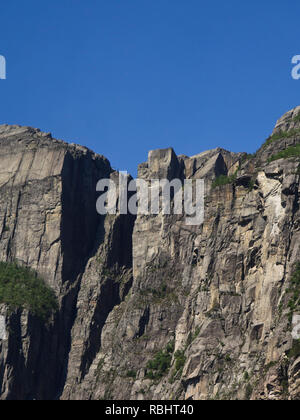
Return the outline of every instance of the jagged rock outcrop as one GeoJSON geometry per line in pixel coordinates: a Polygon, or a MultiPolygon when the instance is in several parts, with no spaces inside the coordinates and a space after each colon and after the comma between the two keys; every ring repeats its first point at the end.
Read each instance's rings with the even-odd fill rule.
{"type": "Polygon", "coordinates": [[[220,148],[202,153],[193,157],[177,156],[172,149],[151,151],[147,162],[139,165],[139,177],[145,180],[158,179],[205,179],[205,216],[203,226],[187,226],[184,215],[115,215],[99,216],[96,212],[96,184],[99,179],[109,177],[117,182],[119,174],[112,170],[106,159],[81,147],[64,143],[33,129],[4,126],[0,127],[0,225],[2,229],[0,241],[0,260],[16,260],[35,269],[56,292],[60,305],[58,312],[46,326],[26,311],[9,312],[5,305],[0,306],[0,379],[2,399],[273,399],[300,399],[300,363],[299,344],[292,335],[292,322],[300,311],[296,305],[291,305],[291,278],[300,260],[299,157],[273,160],[269,158],[286,148],[300,143],[300,107],[289,112],[278,121],[273,134],[253,157],[243,153],[231,153],[220,148]]]}

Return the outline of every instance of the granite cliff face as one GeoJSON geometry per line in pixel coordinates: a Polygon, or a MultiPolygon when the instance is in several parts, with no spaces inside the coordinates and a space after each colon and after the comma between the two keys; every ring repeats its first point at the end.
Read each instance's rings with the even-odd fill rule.
{"type": "Polygon", "coordinates": [[[300,345],[296,334],[299,311],[299,285],[291,281],[300,261],[299,156],[278,159],[277,154],[300,143],[300,107],[285,114],[277,123],[273,134],[254,156],[217,149],[205,152],[193,157],[177,156],[172,149],[151,151],[147,162],[139,165],[139,178],[147,180],[160,178],[205,179],[205,223],[200,226],[188,226],[182,215],[114,215],[100,216],[95,212],[97,180],[109,177],[117,182],[118,176],[105,158],[79,146],[66,144],[36,130],[14,126],[0,126],[0,261],[17,261],[36,270],[55,291],[59,302],[59,310],[46,325],[26,310],[9,310],[5,304],[0,305],[0,399],[300,399],[300,345]]]}
{"type": "MultiPolygon", "coordinates": [[[[60,310],[46,326],[24,310],[11,313],[3,304],[0,311],[4,333],[0,339],[0,370],[1,398],[7,399],[58,398],[64,386],[70,350],[72,326],[77,315],[76,306],[85,287],[85,276],[89,270],[89,259],[102,250],[103,260],[99,268],[113,267],[117,275],[111,280],[105,278],[98,282],[99,288],[93,292],[102,294],[106,306],[100,310],[95,297],[95,317],[103,322],[114,305],[127,294],[131,279],[131,235],[133,220],[124,220],[119,215],[107,221],[95,212],[96,186],[98,180],[115,176],[107,160],[85,148],[55,140],[51,136],[30,128],[2,126],[0,130],[0,188],[1,192],[0,219],[1,232],[0,247],[0,257],[2,261],[15,261],[36,270],[55,291],[59,301],[60,310]]],[[[92,343],[98,339],[98,332],[93,330],[93,313],[88,328],[92,343]]],[[[89,355],[87,351],[85,364],[89,364],[89,355]]],[[[92,273],[88,281],[92,284],[92,273]]],[[[90,295],[90,306],[94,304],[90,295]]]]}

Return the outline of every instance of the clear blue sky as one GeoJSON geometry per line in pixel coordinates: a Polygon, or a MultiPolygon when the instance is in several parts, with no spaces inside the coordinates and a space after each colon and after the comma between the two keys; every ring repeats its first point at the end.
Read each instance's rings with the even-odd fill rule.
{"type": "Polygon", "coordinates": [[[198,0],[12,0],[1,3],[0,20],[0,53],[7,58],[7,81],[0,80],[0,123],[30,125],[52,133],[55,137],[85,145],[108,157],[113,167],[136,174],[137,164],[146,160],[148,150],[172,146],[178,154],[192,155],[219,146],[235,151],[254,152],[269,134],[279,116],[300,103],[300,82],[291,78],[291,58],[300,52],[300,0],[204,1],[198,0]]]}

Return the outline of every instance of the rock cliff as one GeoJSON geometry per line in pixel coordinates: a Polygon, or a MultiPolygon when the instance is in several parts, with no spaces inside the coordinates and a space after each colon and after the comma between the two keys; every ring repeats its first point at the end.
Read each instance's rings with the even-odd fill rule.
{"type": "Polygon", "coordinates": [[[118,182],[118,175],[105,158],[77,145],[65,143],[32,128],[0,125],[0,261],[16,261],[35,270],[55,292],[60,307],[46,323],[27,310],[11,309],[4,303],[0,304],[0,399],[300,399],[300,336],[297,332],[300,310],[300,237],[299,182],[300,106],[284,115],[277,123],[272,135],[252,157],[244,153],[232,153],[219,148],[191,157],[177,156],[172,149],[151,151],[147,162],[139,165],[139,179],[205,179],[205,217],[202,226],[187,226],[184,215],[98,215],[96,211],[96,184],[100,179],[109,178],[118,182]]]}

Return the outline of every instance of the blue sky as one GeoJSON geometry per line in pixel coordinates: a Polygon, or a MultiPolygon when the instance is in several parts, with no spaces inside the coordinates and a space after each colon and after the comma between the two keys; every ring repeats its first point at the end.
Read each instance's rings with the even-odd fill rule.
{"type": "Polygon", "coordinates": [[[300,103],[300,81],[291,79],[292,57],[300,52],[300,2],[295,0],[210,1],[194,0],[56,0],[49,1],[31,0],[12,0],[1,4],[0,17],[0,53],[7,59],[7,81],[0,80],[0,123],[28,125],[52,132],[54,137],[85,145],[108,157],[113,167],[136,175],[137,164],[146,161],[148,150],[172,146],[178,154],[192,155],[219,146],[234,151],[254,152],[271,132],[277,117],[300,103]]]}

